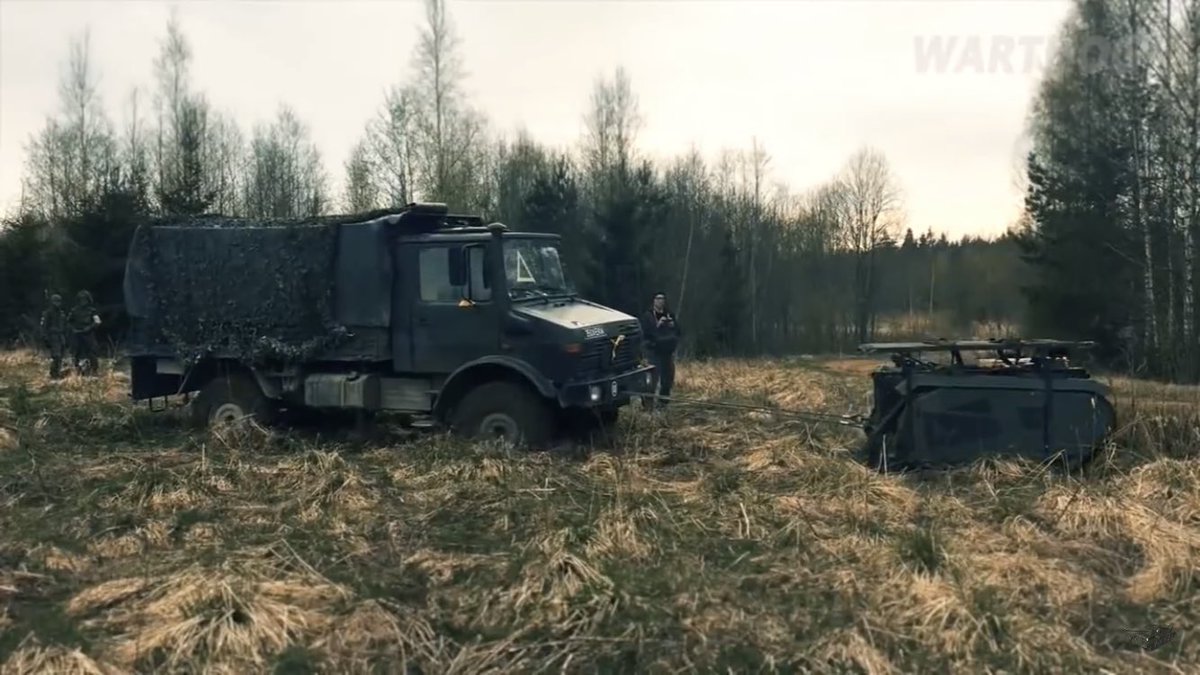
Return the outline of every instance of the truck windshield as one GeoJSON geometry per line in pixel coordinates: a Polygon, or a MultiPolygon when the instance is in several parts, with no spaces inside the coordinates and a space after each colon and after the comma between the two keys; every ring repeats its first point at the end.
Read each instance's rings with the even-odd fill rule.
{"type": "Polygon", "coordinates": [[[573,294],[564,277],[557,246],[552,242],[543,240],[523,239],[509,239],[504,242],[505,271],[510,296],[514,299],[568,295],[573,294]]]}

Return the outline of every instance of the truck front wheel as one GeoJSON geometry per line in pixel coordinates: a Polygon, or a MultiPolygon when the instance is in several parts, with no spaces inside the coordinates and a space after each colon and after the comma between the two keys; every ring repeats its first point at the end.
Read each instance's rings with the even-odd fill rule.
{"type": "Polygon", "coordinates": [[[197,416],[210,427],[239,424],[246,419],[252,419],[262,425],[270,424],[273,420],[275,411],[271,401],[265,397],[256,382],[241,373],[213,378],[201,391],[195,402],[197,416]]]}
{"type": "Polygon", "coordinates": [[[553,417],[547,404],[526,387],[514,383],[501,381],[484,384],[469,391],[456,408],[451,426],[460,435],[476,440],[497,439],[521,447],[541,448],[548,445],[553,435],[553,417]]]}

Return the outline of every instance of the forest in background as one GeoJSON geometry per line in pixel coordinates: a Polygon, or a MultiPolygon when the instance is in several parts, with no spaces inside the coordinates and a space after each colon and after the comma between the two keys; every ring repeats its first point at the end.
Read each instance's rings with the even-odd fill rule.
{"type": "Polygon", "coordinates": [[[72,40],[60,82],[61,107],[28,146],[22,202],[0,230],[0,341],[28,339],[50,289],[67,294],[88,287],[102,304],[110,339],[121,340],[124,257],[132,229],[142,216],[217,213],[234,216],[292,218],[437,200],[517,229],[561,233],[567,270],[584,296],[629,312],[643,311],[653,291],[666,290],[687,331],[684,350],[694,356],[844,351],[867,339],[959,334],[998,335],[1020,325],[1024,333],[1101,339],[1104,358],[1156,375],[1196,379],[1196,306],[1193,246],[1197,224],[1198,15],[1196,0],[1080,0],[1062,35],[1059,53],[1034,102],[1027,216],[999,239],[950,241],[906,222],[902,197],[884,154],[870,147],[858,149],[820,185],[793,188],[773,176],[769,152],[756,142],[708,162],[694,151],[666,161],[649,159],[638,147],[638,132],[649,122],[639,110],[633,78],[621,67],[595,82],[576,147],[549,148],[527,133],[498,131],[466,95],[459,41],[442,0],[429,0],[408,72],[391,87],[343,167],[326,167],[303,121],[287,106],[246,133],[228,112],[215,109],[188,76],[195,56],[177,19],[169,19],[150,85],[133,91],[115,117],[96,93],[97,69],[85,34],[72,40]],[[1137,58],[1095,68],[1082,57],[1096,34],[1117,43],[1129,37],[1137,58]]]}
{"type": "Polygon", "coordinates": [[[1143,375],[1192,382],[1200,380],[1200,302],[1200,262],[1195,255],[1200,229],[1200,0],[1078,0],[1058,39],[1058,57],[1050,64],[1032,108],[1033,150],[1028,160],[1027,228],[1020,248],[1039,275],[1028,291],[1030,327],[1071,336],[1090,336],[1104,346],[1101,356],[1143,375]]]}

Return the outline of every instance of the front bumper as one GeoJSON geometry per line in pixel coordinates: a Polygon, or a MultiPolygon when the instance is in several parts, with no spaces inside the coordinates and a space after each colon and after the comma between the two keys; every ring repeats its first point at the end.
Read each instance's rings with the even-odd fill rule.
{"type": "Polygon", "coordinates": [[[559,403],[564,407],[578,407],[589,408],[605,406],[624,405],[629,402],[632,395],[650,392],[650,377],[654,366],[642,366],[635,369],[618,374],[588,381],[568,383],[560,387],[558,395],[559,403]]]}

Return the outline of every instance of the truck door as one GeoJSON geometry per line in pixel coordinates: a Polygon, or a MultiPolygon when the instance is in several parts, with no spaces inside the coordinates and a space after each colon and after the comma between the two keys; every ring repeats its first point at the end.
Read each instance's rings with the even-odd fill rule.
{"type": "Polygon", "coordinates": [[[417,245],[417,289],[413,295],[412,318],[413,372],[447,375],[466,362],[499,352],[499,326],[484,270],[483,246],[448,242],[417,245]],[[472,297],[470,302],[464,301],[469,292],[472,297]]]}
{"type": "Polygon", "coordinates": [[[417,294],[416,290],[418,275],[416,271],[417,247],[407,243],[401,243],[395,250],[394,276],[392,294],[392,326],[391,330],[393,371],[397,373],[409,373],[413,371],[413,311],[417,294]]]}

